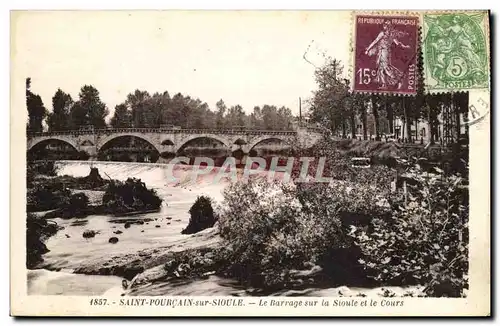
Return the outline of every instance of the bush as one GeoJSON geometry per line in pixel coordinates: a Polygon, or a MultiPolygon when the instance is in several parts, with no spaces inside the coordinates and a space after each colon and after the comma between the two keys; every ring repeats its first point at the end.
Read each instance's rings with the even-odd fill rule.
{"type": "Polygon", "coordinates": [[[189,210],[190,218],[188,226],[180,233],[185,234],[192,234],[214,226],[216,220],[212,206],[212,202],[210,198],[206,196],[198,196],[195,202],[189,210]]]}
{"type": "Polygon", "coordinates": [[[47,183],[36,185],[33,189],[28,189],[27,196],[27,208],[28,212],[49,210],[68,206],[71,195],[71,191],[64,186],[61,182],[55,182],[51,183],[47,183]]]}
{"type": "Polygon", "coordinates": [[[159,209],[163,200],[157,195],[155,190],[147,189],[146,185],[140,179],[130,178],[124,182],[114,181],[108,187],[103,197],[103,205],[107,211],[114,213],[120,213],[137,211],[159,209]]]}
{"type": "Polygon", "coordinates": [[[328,184],[302,184],[297,187],[278,183],[272,184],[264,182],[251,181],[247,183],[232,183],[226,188],[219,219],[220,234],[224,242],[225,254],[230,266],[228,273],[244,282],[248,282],[257,287],[282,287],[291,282],[290,274],[292,270],[308,268],[315,265],[321,266],[326,273],[325,277],[337,282],[364,281],[355,251],[344,231],[345,225],[351,223],[368,224],[370,218],[384,215],[390,210],[384,202],[376,188],[359,189],[344,183],[328,184]],[[357,222],[343,220],[348,213],[356,213],[364,218],[357,222]]]}
{"type": "Polygon", "coordinates": [[[89,199],[86,194],[82,193],[76,193],[72,195],[71,196],[69,200],[68,209],[73,212],[77,212],[82,211],[88,208],[89,200],[89,199]]]}
{"type": "MultiPolygon", "coordinates": [[[[323,157],[327,160],[322,172],[322,176],[345,181],[353,182],[365,185],[372,185],[384,188],[384,191],[389,190],[391,181],[393,181],[396,175],[396,170],[394,164],[394,160],[389,157],[385,159],[388,163],[387,165],[375,164],[374,163],[380,163],[381,159],[377,159],[371,158],[372,166],[368,169],[352,167],[351,158],[355,156],[363,156],[362,153],[356,155],[350,152],[346,153],[342,151],[342,143],[347,141],[350,145],[353,140],[348,140],[337,142],[327,139],[323,139],[316,144],[312,150],[298,151],[303,156],[315,157],[315,160],[310,163],[309,172],[310,176],[316,176],[318,168],[319,159],[323,157]]],[[[299,176],[301,165],[298,160],[295,160],[292,174],[295,179],[299,176]]],[[[371,155],[365,155],[368,157],[371,155]]]]}
{"type": "Polygon", "coordinates": [[[89,203],[88,197],[82,193],[78,193],[72,194],[70,190],[65,185],[63,182],[51,180],[48,180],[43,183],[35,184],[32,189],[28,189],[27,196],[27,208],[28,212],[39,211],[43,211],[55,209],[66,209],[72,212],[75,212],[83,210],[87,208],[89,203]]]}
{"type": "Polygon", "coordinates": [[[46,160],[46,161],[33,162],[28,161],[27,164],[27,185],[30,186],[37,175],[56,176],[57,174],[57,168],[55,165],[54,161],[50,161],[46,160]]]}
{"type": "Polygon", "coordinates": [[[35,162],[29,164],[29,165],[34,168],[35,171],[39,174],[41,174],[49,176],[53,176],[57,175],[57,168],[54,161],[49,161],[45,160],[47,161],[35,162]]]}
{"type": "Polygon", "coordinates": [[[36,215],[28,213],[26,223],[26,265],[28,269],[34,268],[43,261],[42,255],[49,252],[44,243],[47,238],[53,235],[58,231],[58,227],[56,223],[51,221],[48,221],[42,217],[37,217],[36,215]]]}
{"type": "Polygon", "coordinates": [[[229,272],[243,281],[258,286],[270,286],[285,282],[282,276],[284,271],[299,265],[315,256],[311,246],[302,245],[305,239],[295,239],[301,234],[311,233],[304,230],[311,228],[310,223],[297,223],[297,219],[301,214],[298,202],[290,197],[284,195],[279,186],[260,183],[252,181],[248,183],[237,183],[231,184],[225,189],[223,207],[220,215],[219,224],[220,234],[224,241],[224,245],[227,249],[226,258],[230,261],[231,265],[229,272]],[[301,232],[297,230],[301,226],[301,232]]]}
{"type": "Polygon", "coordinates": [[[420,186],[409,186],[408,202],[406,206],[400,201],[399,208],[394,211],[390,219],[373,219],[373,229],[369,231],[354,228],[351,234],[364,255],[360,261],[371,278],[384,283],[403,285],[410,284],[418,284],[427,285],[426,290],[427,295],[437,297],[445,296],[452,297],[464,296],[464,289],[468,287],[467,279],[468,263],[468,192],[459,186],[463,180],[457,176],[444,177],[441,173],[433,174],[423,173],[418,167],[410,171],[420,186]]]}

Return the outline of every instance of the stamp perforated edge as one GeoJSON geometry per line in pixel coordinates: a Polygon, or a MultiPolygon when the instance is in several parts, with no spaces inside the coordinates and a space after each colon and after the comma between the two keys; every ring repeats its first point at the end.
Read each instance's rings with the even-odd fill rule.
{"type": "Polygon", "coordinates": [[[428,11],[421,11],[421,22],[422,32],[421,39],[422,53],[424,81],[425,91],[432,94],[452,93],[472,91],[490,91],[491,85],[491,60],[490,45],[491,41],[490,28],[490,10],[432,10],[428,11]],[[424,49],[424,45],[426,38],[426,25],[424,21],[424,15],[456,14],[461,14],[459,13],[468,14],[484,14],[486,19],[484,19],[483,25],[485,34],[486,42],[487,68],[488,76],[488,87],[457,88],[435,88],[429,87],[428,78],[428,70],[425,63],[426,61],[426,55],[424,49]]]}
{"type": "MultiPolygon", "coordinates": [[[[350,23],[351,21],[350,31],[350,35],[349,52],[350,50],[348,70],[350,85],[350,91],[359,94],[380,95],[402,97],[413,97],[417,94],[390,91],[386,92],[380,91],[381,92],[373,91],[362,91],[354,90],[355,76],[354,65],[355,67],[355,59],[356,21],[356,16],[360,15],[373,16],[405,16],[417,18],[417,41],[416,48],[419,49],[420,47],[422,36],[421,38],[422,17],[423,19],[422,12],[411,10],[354,10],[351,14],[350,23]]],[[[420,58],[417,51],[416,64],[418,65],[420,58]]]]}

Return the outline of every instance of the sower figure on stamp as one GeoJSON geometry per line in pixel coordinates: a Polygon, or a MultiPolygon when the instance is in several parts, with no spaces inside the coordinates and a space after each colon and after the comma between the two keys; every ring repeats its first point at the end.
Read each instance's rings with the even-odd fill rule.
{"type": "Polygon", "coordinates": [[[402,85],[403,72],[391,64],[391,48],[393,43],[405,49],[411,48],[398,40],[405,35],[405,33],[395,30],[390,21],[386,20],[383,25],[383,29],[376,38],[366,49],[365,54],[370,56],[377,55],[377,68],[375,81],[381,85],[380,88],[385,89],[389,86],[393,86],[397,85],[397,89],[400,89],[402,85]]]}

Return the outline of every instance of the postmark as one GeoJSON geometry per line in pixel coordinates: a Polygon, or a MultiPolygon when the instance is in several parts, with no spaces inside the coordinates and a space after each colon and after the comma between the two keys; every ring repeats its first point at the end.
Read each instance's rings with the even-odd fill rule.
{"type": "Polygon", "coordinates": [[[474,91],[469,93],[470,95],[468,108],[467,115],[464,119],[463,123],[460,124],[463,126],[471,126],[479,124],[489,115],[490,109],[490,100],[489,93],[485,91],[474,91]]]}
{"type": "Polygon", "coordinates": [[[423,48],[426,90],[431,91],[454,91],[478,89],[489,89],[488,17],[487,12],[476,12],[470,13],[460,12],[458,13],[423,14],[424,37],[423,48]]]}
{"type": "Polygon", "coordinates": [[[357,92],[367,92],[415,95],[417,90],[417,62],[419,17],[411,15],[379,15],[359,14],[354,17],[355,30],[354,43],[354,66],[352,78],[353,90],[357,92]]]}

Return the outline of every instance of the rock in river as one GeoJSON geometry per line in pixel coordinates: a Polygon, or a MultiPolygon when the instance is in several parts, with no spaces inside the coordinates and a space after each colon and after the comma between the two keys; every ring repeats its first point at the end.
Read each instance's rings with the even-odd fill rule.
{"type": "Polygon", "coordinates": [[[90,230],[85,230],[82,235],[85,238],[91,238],[95,237],[96,233],[96,231],[90,230]]]}
{"type": "Polygon", "coordinates": [[[114,244],[118,242],[118,238],[116,237],[112,237],[109,239],[109,243],[110,243],[114,244]]]}

